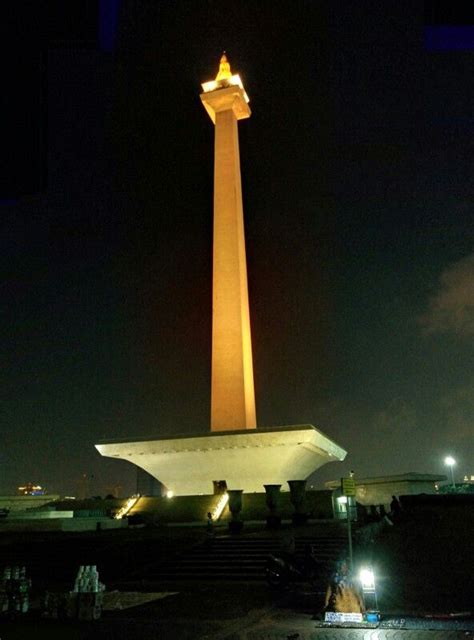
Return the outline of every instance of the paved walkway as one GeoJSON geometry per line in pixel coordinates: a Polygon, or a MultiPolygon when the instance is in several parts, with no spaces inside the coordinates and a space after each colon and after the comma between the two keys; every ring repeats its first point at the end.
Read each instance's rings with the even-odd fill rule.
{"type": "Polygon", "coordinates": [[[193,615],[186,618],[185,611],[174,617],[166,614],[166,599],[140,607],[114,612],[108,612],[101,620],[91,623],[80,623],[76,621],[63,621],[43,620],[33,617],[15,622],[4,622],[0,627],[0,640],[22,640],[46,637],[50,640],[152,640],[344,640],[452,640],[459,639],[474,640],[474,620],[452,621],[417,619],[393,619],[382,622],[382,626],[403,626],[404,628],[365,629],[343,628],[324,628],[308,614],[299,614],[269,606],[251,609],[239,617],[223,619],[216,616],[212,619],[200,619],[193,615]]]}
{"type": "Polygon", "coordinates": [[[289,634],[284,630],[275,629],[265,631],[264,629],[251,631],[244,635],[237,635],[232,637],[232,640],[315,640],[452,640],[460,638],[473,637],[472,635],[468,636],[463,632],[450,631],[394,630],[374,630],[322,629],[315,631],[302,632],[295,631],[289,634]]]}
{"type": "Polygon", "coordinates": [[[208,636],[210,640],[369,640],[448,640],[460,638],[469,639],[474,639],[474,619],[464,620],[437,620],[422,618],[390,618],[383,620],[378,629],[332,628],[322,628],[323,623],[313,620],[311,615],[278,610],[273,607],[261,612],[260,620],[256,620],[256,610],[240,621],[240,628],[231,628],[230,625],[216,634],[208,636]]]}

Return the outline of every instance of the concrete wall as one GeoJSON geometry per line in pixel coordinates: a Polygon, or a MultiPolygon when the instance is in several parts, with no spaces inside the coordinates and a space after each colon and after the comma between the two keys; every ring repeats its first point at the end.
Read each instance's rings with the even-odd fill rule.
{"type": "MultiPolygon", "coordinates": [[[[321,519],[329,519],[333,518],[332,491],[307,491],[305,495],[305,511],[309,514],[310,518],[321,519]]],[[[242,518],[249,520],[265,520],[269,512],[266,502],[266,493],[244,493],[242,497],[242,518]]],[[[285,491],[279,495],[279,504],[277,512],[283,519],[291,519],[294,509],[290,497],[290,493],[285,491]]],[[[222,516],[230,518],[231,514],[227,510],[222,516]]]]}
{"type": "Polygon", "coordinates": [[[59,500],[60,496],[58,495],[46,495],[42,496],[0,496],[0,508],[5,508],[14,511],[20,511],[34,508],[38,508],[48,504],[59,500]]]}
{"type": "Polygon", "coordinates": [[[108,515],[119,510],[127,501],[125,498],[114,498],[112,499],[86,499],[82,500],[78,499],[74,500],[59,500],[56,504],[56,509],[72,510],[74,513],[87,511],[94,512],[101,511],[103,514],[108,515]]]}
{"type": "Polygon", "coordinates": [[[73,518],[74,512],[72,511],[62,511],[43,509],[45,510],[19,511],[11,511],[7,518],[8,521],[16,520],[39,520],[58,519],[73,518]]]}
{"type": "MultiPolygon", "coordinates": [[[[178,496],[171,498],[142,497],[131,511],[129,515],[141,515],[145,520],[149,520],[157,523],[206,522],[206,515],[208,511],[212,512],[220,497],[219,495],[205,495],[201,496],[178,496]]],[[[328,490],[306,492],[306,510],[311,518],[322,519],[333,519],[332,491],[328,490]]],[[[244,520],[257,520],[264,521],[268,513],[265,493],[243,493],[242,498],[242,508],[241,515],[244,520]]],[[[280,493],[278,513],[284,519],[290,519],[294,511],[289,492],[280,493]]],[[[232,517],[226,506],[220,520],[226,522],[232,517]]]]}
{"type": "MultiPolygon", "coordinates": [[[[425,474],[414,472],[409,472],[402,474],[362,478],[355,477],[356,487],[356,500],[358,504],[367,507],[371,505],[383,505],[388,508],[393,496],[408,495],[436,494],[436,484],[446,480],[446,476],[437,474],[425,474]]],[[[326,488],[334,490],[335,499],[341,495],[341,484],[340,480],[334,480],[325,483],[326,488]]]]}
{"type": "Polygon", "coordinates": [[[392,499],[392,494],[397,496],[404,495],[435,494],[435,483],[430,481],[395,481],[393,482],[386,482],[366,484],[357,484],[356,491],[356,501],[364,506],[384,504],[387,509],[392,499]]]}
{"type": "Polygon", "coordinates": [[[0,532],[12,532],[16,531],[21,532],[70,531],[89,531],[112,529],[126,528],[129,525],[127,519],[116,520],[108,518],[68,518],[34,519],[30,518],[17,520],[8,518],[4,520],[0,520],[0,532]]]}
{"type": "Polygon", "coordinates": [[[212,511],[221,497],[220,495],[204,495],[202,496],[176,496],[171,498],[143,496],[131,510],[128,515],[141,515],[147,523],[147,521],[159,524],[187,522],[196,522],[207,523],[207,511],[212,511]]]}

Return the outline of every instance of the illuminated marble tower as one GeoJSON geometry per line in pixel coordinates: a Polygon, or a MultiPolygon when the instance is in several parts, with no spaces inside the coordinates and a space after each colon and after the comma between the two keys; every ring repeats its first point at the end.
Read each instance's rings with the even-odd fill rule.
{"type": "Polygon", "coordinates": [[[213,284],[212,366],[211,405],[211,431],[255,429],[256,419],[247,277],[238,133],[238,121],[250,117],[249,100],[238,75],[232,75],[225,53],[221,58],[216,80],[202,84],[203,92],[200,97],[215,127],[214,184],[213,284]]]}

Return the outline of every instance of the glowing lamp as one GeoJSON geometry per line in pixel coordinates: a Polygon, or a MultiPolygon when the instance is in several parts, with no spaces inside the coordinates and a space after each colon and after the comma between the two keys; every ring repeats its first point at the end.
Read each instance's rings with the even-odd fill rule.
{"type": "Polygon", "coordinates": [[[453,468],[456,464],[456,460],[451,456],[447,456],[444,461],[445,465],[449,466],[451,471],[452,485],[453,489],[455,488],[455,484],[454,477],[453,468]]]}
{"type": "Polygon", "coordinates": [[[372,569],[368,568],[361,568],[359,575],[359,578],[363,591],[375,591],[375,582],[374,573],[372,569]]]}

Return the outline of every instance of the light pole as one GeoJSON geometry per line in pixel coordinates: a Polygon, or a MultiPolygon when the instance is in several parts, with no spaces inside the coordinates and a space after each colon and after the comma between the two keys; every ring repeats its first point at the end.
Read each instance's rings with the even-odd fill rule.
{"type": "Polygon", "coordinates": [[[453,489],[455,489],[455,485],[454,478],[453,468],[456,463],[456,460],[451,456],[447,456],[444,461],[446,465],[450,467],[452,480],[452,485],[453,489]]]}

